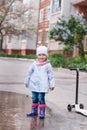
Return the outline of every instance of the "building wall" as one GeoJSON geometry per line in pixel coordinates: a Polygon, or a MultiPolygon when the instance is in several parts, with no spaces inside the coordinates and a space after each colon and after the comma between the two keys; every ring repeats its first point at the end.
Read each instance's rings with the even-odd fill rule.
{"type": "MultiPolygon", "coordinates": [[[[38,39],[39,35],[37,38],[37,45],[38,43],[41,44],[45,44],[46,31],[44,30],[48,29],[49,31],[49,27],[57,21],[60,16],[61,18],[61,15],[65,15],[66,16],[70,15],[70,14],[72,10],[71,6],[72,8],[71,2],[73,1],[71,0],[66,0],[68,1],[62,0],[61,5],[61,9],[60,9],[56,12],[52,13],[53,0],[44,0],[42,1],[44,2],[40,1],[39,7],[39,15],[40,13],[40,11],[43,10],[44,10],[43,13],[44,11],[44,16],[43,21],[38,23],[38,32],[41,31],[42,35],[42,37],[40,43],[38,39]],[[46,12],[46,7],[49,6],[50,6],[50,14],[49,19],[47,22],[46,15],[47,15],[46,12]]],[[[61,52],[63,48],[63,45],[61,45],[57,42],[56,42],[53,40],[49,40],[47,45],[49,49],[50,52],[58,52],[56,51],[61,52]]],[[[40,15],[38,16],[40,17],[40,15]]]]}
{"type": "MultiPolygon", "coordinates": [[[[60,16],[64,15],[68,17],[68,16],[73,13],[77,10],[81,11],[80,12],[84,10],[85,17],[86,15],[87,17],[87,1],[86,0],[62,0],[61,7],[59,10],[53,13],[52,12],[53,0],[30,0],[30,4],[39,9],[35,11],[33,15],[33,22],[36,23],[37,29],[37,30],[36,34],[30,32],[30,34],[31,35],[27,36],[27,39],[23,39],[16,37],[15,37],[10,43],[8,38],[4,38],[3,49],[10,54],[13,53],[20,53],[24,55],[29,54],[34,54],[36,50],[36,46],[42,44],[48,46],[49,50],[50,53],[55,52],[60,52],[61,54],[63,47],[63,45],[61,45],[53,40],[51,40],[47,39],[47,32],[49,31],[49,27],[57,21],[60,16]],[[41,10],[43,13],[43,19],[44,20],[40,21],[40,16],[41,10]],[[86,2],[85,4],[81,3],[84,1],[86,2]],[[36,2],[35,3],[35,4],[32,3],[36,2]],[[78,4],[79,3],[81,4],[78,4]]],[[[87,37],[85,41],[85,46],[87,46],[87,37]]]]}
{"type": "Polygon", "coordinates": [[[32,32],[34,31],[30,31],[28,36],[28,33],[26,37],[26,38],[21,35],[19,36],[13,36],[13,35],[8,37],[7,35],[4,39],[3,45],[3,49],[6,53],[10,54],[15,53],[19,53],[24,55],[29,54],[35,53],[36,49],[36,45],[37,33],[38,17],[39,0],[33,1],[35,0],[28,0],[23,2],[26,4],[28,5],[26,6],[30,6],[34,9],[35,7],[35,9],[32,14],[32,22],[34,25],[36,29],[36,31],[32,32]],[[32,3],[36,2],[35,3],[35,4],[32,3]],[[25,3],[26,2],[28,3],[25,3]]]}
{"type": "MultiPolygon", "coordinates": [[[[50,18],[50,22],[49,26],[51,26],[57,21],[59,17],[61,17],[63,10],[62,12],[63,6],[63,0],[61,3],[61,7],[58,11],[53,13],[52,11],[53,5],[53,1],[51,0],[51,7],[50,5],[51,11],[50,18]]],[[[54,40],[49,40],[49,50],[51,53],[54,52],[61,52],[62,48],[62,45],[59,44],[57,40],[57,42],[54,40]]]]}
{"type": "MultiPolygon", "coordinates": [[[[80,3],[80,6],[75,6],[74,3],[75,3],[79,4],[78,3],[86,0],[66,0],[68,1],[62,0],[61,9],[61,10],[55,13],[51,13],[50,21],[50,25],[48,26],[50,26],[58,20],[58,18],[62,16],[63,15],[67,17],[70,15],[75,13],[77,9],[80,13],[85,12],[84,14],[86,18],[87,12],[87,2],[83,4],[84,3],[80,3]]],[[[50,52],[57,52],[58,49],[58,53],[61,53],[63,49],[63,45],[59,44],[60,43],[53,41],[55,40],[50,40],[49,44],[49,48],[50,52]]],[[[78,51],[78,50],[76,47],[74,50],[74,55],[77,55],[78,51]]],[[[87,46],[86,43],[87,43],[87,39],[85,40],[84,41],[85,46],[87,46]]],[[[52,9],[52,4],[51,7],[52,9]]]]}
{"type": "Polygon", "coordinates": [[[37,44],[44,44],[48,46],[48,41],[46,41],[46,38],[47,30],[49,27],[49,21],[48,16],[49,18],[48,14],[49,16],[48,12],[50,4],[50,0],[42,0],[44,1],[40,1],[39,6],[39,13],[38,26],[37,39],[37,44]],[[39,34],[40,32],[41,36],[39,34]],[[39,37],[40,37],[40,38],[39,39],[39,37]]]}

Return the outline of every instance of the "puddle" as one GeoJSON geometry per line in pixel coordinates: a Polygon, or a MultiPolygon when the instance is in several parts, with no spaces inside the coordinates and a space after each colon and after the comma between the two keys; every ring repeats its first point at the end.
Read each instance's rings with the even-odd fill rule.
{"type": "Polygon", "coordinates": [[[47,130],[45,129],[50,130],[69,130],[86,130],[87,128],[87,118],[80,115],[78,115],[75,113],[64,112],[64,116],[62,112],[62,111],[57,115],[52,113],[51,109],[47,108],[46,111],[46,118],[43,120],[42,120],[37,117],[32,117],[30,118],[26,117],[26,113],[31,111],[31,101],[30,97],[26,95],[20,94],[9,92],[0,92],[0,130],[47,130]]]}

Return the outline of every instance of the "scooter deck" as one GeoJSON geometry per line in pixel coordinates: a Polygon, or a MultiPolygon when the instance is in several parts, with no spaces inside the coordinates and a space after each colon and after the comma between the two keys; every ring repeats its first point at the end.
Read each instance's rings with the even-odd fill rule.
{"type": "Polygon", "coordinates": [[[75,105],[75,112],[79,113],[85,116],[87,116],[87,110],[79,108],[79,105],[75,105]]]}

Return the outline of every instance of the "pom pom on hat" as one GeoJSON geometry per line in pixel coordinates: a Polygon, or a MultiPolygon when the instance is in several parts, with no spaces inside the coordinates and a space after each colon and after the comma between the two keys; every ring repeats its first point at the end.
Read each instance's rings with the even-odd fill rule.
{"type": "Polygon", "coordinates": [[[36,55],[38,56],[40,54],[46,54],[44,55],[48,56],[48,50],[46,46],[39,46],[38,48],[37,46],[36,55]]]}

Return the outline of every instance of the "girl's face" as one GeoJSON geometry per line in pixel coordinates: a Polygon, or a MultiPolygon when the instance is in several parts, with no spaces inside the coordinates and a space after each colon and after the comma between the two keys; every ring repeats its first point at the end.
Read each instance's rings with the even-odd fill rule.
{"type": "Polygon", "coordinates": [[[37,57],[38,61],[43,62],[47,60],[47,56],[44,54],[39,54],[37,57]]]}

